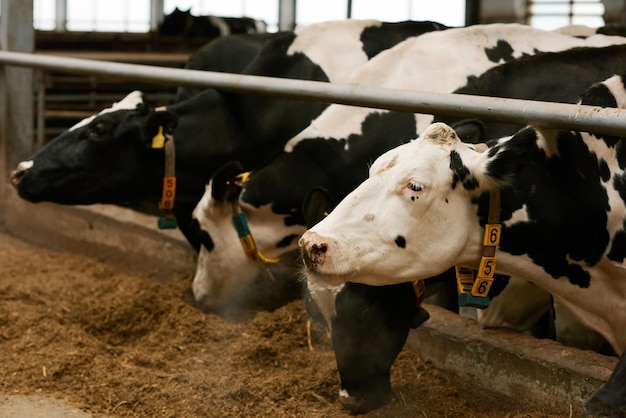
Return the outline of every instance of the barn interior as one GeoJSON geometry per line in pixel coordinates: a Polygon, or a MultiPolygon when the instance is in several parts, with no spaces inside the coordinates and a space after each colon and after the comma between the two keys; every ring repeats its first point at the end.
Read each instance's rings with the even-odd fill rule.
{"type": "MultiPolygon", "coordinates": [[[[0,59],[0,232],[44,246],[83,252],[87,245],[102,257],[115,258],[125,264],[158,265],[163,273],[187,271],[195,261],[195,256],[178,231],[155,231],[153,218],[124,209],[102,205],[86,207],[65,207],[43,204],[32,205],[21,200],[10,185],[10,172],[19,163],[80,120],[96,113],[136,89],[144,91],[154,106],[163,106],[175,102],[178,87],[172,83],[139,82],[104,76],[4,65],[0,59]],[[162,254],[166,246],[171,261],[163,262],[162,254]]],[[[71,0],[0,0],[0,53],[6,51],[183,69],[191,54],[225,32],[194,34],[183,28],[174,33],[165,33],[162,22],[172,11],[190,9],[192,14],[253,19],[263,23],[262,28],[240,28],[236,31],[269,31],[290,30],[315,21],[343,19],[381,18],[380,12],[370,16],[365,5],[372,0],[344,0],[327,7],[334,14],[312,18],[306,15],[307,10],[327,8],[315,0],[266,0],[263,4],[270,11],[263,15],[254,13],[253,0],[238,0],[239,10],[253,12],[234,16],[217,15],[209,1],[183,2],[160,0],[144,0],[149,11],[139,30],[130,28],[127,14],[121,17],[120,30],[101,29],[91,15],[91,29],[72,29],[71,0]],[[45,21],[42,17],[43,9],[52,11],[45,21]]],[[[549,29],[570,25],[605,27],[608,33],[618,33],[626,22],[626,0],[458,0],[456,14],[461,19],[446,25],[459,26],[493,23],[518,23],[549,29]]],[[[491,341],[476,329],[456,324],[452,333],[463,336],[453,341],[436,330],[454,319],[441,312],[432,326],[412,335],[410,343],[432,362],[449,369],[470,361],[464,347],[472,335],[481,334],[475,344],[482,350],[494,350],[491,341]],[[442,360],[436,350],[447,343],[451,356],[442,360]]],[[[581,383],[587,391],[607,376],[616,360],[589,353],[596,367],[590,374],[577,369],[567,371],[573,378],[557,390],[565,393],[568,385],[581,383]]],[[[507,337],[498,341],[500,353],[497,361],[490,360],[476,367],[491,371],[504,366],[509,357],[541,357],[541,350],[554,353],[561,349],[552,346],[535,349],[532,355],[516,352],[515,343],[507,337]]],[[[438,0],[392,0],[402,4],[394,20],[422,20],[420,3],[438,3],[438,0]]],[[[543,402],[556,392],[546,392],[545,385],[533,392],[526,388],[532,385],[535,371],[520,379],[518,383],[528,394],[543,402]]],[[[121,0],[108,7],[121,7],[137,0],[121,0]]],[[[98,0],[80,1],[92,4],[92,9],[97,10],[98,0]]],[[[540,367],[550,373],[550,365],[542,363],[540,367]]],[[[574,405],[574,410],[580,412],[580,405],[574,405]]],[[[521,365],[530,369],[535,366],[521,365]]]]}

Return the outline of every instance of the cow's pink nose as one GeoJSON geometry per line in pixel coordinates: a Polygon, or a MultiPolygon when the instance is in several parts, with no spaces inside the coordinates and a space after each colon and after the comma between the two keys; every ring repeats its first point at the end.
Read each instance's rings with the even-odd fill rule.
{"type": "Polygon", "coordinates": [[[308,233],[309,235],[308,239],[302,238],[299,243],[302,256],[306,267],[310,270],[315,271],[319,265],[323,264],[325,260],[325,256],[329,246],[324,242],[318,239],[319,238],[316,234],[308,233]]]}
{"type": "Polygon", "coordinates": [[[10,174],[10,180],[13,186],[15,186],[19,185],[19,184],[26,173],[26,170],[12,170],[10,174]]]}

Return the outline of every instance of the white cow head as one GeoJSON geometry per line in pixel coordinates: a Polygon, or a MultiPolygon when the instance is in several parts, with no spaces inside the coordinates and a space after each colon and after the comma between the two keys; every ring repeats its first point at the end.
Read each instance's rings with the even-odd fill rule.
{"type": "Polygon", "coordinates": [[[383,154],[370,168],[370,177],[342,201],[328,217],[304,234],[300,241],[300,245],[310,280],[334,284],[350,281],[373,285],[384,285],[431,277],[441,273],[456,263],[464,263],[474,268],[480,258],[482,230],[478,221],[474,199],[491,189],[502,187],[508,177],[519,165],[505,147],[497,147],[486,153],[477,152],[472,145],[461,143],[454,130],[445,124],[432,124],[418,139],[383,154]],[[496,165],[497,174],[490,168],[496,165]]]}
{"type": "MultiPolygon", "coordinates": [[[[296,249],[295,238],[292,245],[279,248],[276,244],[282,231],[277,231],[281,218],[272,212],[270,205],[257,208],[240,201],[241,185],[232,187],[235,177],[242,172],[240,166],[226,166],[216,172],[211,182],[207,185],[205,193],[192,214],[199,226],[202,244],[199,254],[196,272],[192,286],[195,301],[204,309],[211,310],[222,308],[242,293],[259,277],[272,275],[268,271],[274,265],[263,260],[278,260],[287,251],[296,249]],[[233,215],[240,212],[244,215],[253,240],[256,245],[256,254],[252,256],[244,251],[237,229],[233,222],[233,215]]],[[[306,229],[301,224],[286,228],[285,233],[299,235],[306,229]]],[[[287,263],[294,261],[290,258],[287,263]]]]}

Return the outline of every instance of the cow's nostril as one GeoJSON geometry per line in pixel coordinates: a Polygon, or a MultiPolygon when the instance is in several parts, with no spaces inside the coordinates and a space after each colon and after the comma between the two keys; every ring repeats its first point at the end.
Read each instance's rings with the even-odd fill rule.
{"type": "Polygon", "coordinates": [[[26,173],[26,170],[13,170],[10,175],[10,180],[12,185],[16,186],[20,183],[26,173]]]}
{"type": "Polygon", "coordinates": [[[313,244],[311,250],[313,254],[325,254],[327,250],[327,245],[325,244],[313,244]]]}

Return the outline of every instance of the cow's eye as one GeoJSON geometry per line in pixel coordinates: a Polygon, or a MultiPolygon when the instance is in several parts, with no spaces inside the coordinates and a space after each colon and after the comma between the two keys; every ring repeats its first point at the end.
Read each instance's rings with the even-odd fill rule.
{"type": "Polygon", "coordinates": [[[416,182],[410,181],[407,187],[412,191],[415,192],[419,192],[423,190],[423,186],[420,184],[416,182]]]}
{"type": "Polygon", "coordinates": [[[88,138],[93,139],[97,139],[101,136],[105,134],[107,130],[106,124],[102,122],[100,122],[89,126],[87,134],[88,138]]]}
{"type": "Polygon", "coordinates": [[[412,201],[420,197],[419,196],[423,194],[425,189],[425,185],[418,180],[414,178],[409,180],[403,189],[402,192],[405,196],[410,197],[412,201]]]}

